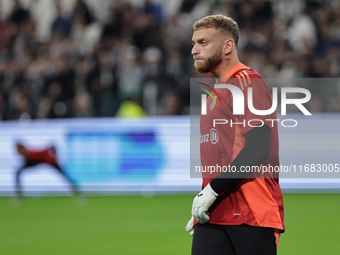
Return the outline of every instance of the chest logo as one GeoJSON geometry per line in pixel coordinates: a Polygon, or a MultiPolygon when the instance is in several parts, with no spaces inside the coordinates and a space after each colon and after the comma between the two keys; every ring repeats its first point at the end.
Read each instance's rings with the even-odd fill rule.
{"type": "Polygon", "coordinates": [[[218,133],[215,128],[211,128],[210,131],[210,140],[212,144],[216,144],[219,140],[219,136],[218,133]]]}

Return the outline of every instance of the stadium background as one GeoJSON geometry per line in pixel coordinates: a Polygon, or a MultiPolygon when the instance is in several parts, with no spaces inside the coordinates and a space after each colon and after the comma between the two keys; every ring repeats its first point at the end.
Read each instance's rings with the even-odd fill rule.
{"type": "MultiPolygon", "coordinates": [[[[0,130],[1,134],[0,199],[0,254],[189,254],[191,238],[183,229],[189,217],[193,196],[200,186],[200,179],[189,179],[189,92],[190,78],[199,77],[194,70],[191,52],[192,23],[207,14],[222,13],[231,16],[238,22],[241,31],[239,47],[240,60],[267,78],[338,78],[340,73],[340,5],[339,1],[265,0],[241,1],[197,1],[193,0],[157,1],[79,1],[25,0],[20,1],[0,0],[0,16],[0,130]],[[14,142],[19,139],[29,146],[38,148],[55,143],[61,162],[77,178],[88,196],[86,204],[80,204],[69,195],[67,187],[51,169],[42,166],[24,175],[24,187],[29,197],[19,207],[12,203],[14,172],[21,162],[14,149],[14,142]]],[[[281,237],[279,254],[338,254],[340,250],[336,234],[340,225],[338,180],[283,181],[287,232],[281,237]]],[[[326,90],[322,85],[308,88],[314,96],[307,106],[312,113],[333,120],[332,134],[336,137],[340,110],[339,85],[326,90]]]]}

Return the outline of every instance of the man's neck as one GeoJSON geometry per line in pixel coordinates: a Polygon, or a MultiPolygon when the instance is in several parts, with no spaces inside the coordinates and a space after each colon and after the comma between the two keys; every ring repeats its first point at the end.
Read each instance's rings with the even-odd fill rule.
{"type": "Polygon", "coordinates": [[[236,65],[240,62],[238,58],[234,58],[234,59],[228,56],[225,57],[225,58],[217,68],[212,72],[215,77],[216,80],[220,80],[221,79],[236,65]]]}

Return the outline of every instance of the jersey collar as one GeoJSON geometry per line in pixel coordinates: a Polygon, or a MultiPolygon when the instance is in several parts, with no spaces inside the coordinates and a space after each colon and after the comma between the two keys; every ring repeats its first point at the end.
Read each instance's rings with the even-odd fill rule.
{"type": "Polygon", "coordinates": [[[226,75],[224,75],[222,79],[228,79],[236,72],[241,69],[247,68],[248,67],[241,63],[239,63],[233,67],[226,75]]]}

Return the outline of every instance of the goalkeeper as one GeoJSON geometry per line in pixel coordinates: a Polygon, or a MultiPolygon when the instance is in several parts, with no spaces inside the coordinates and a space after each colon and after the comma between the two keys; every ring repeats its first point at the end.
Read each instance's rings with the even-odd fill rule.
{"type": "MultiPolygon", "coordinates": [[[[233,109],[240,97],[234,96],[229,89],[215,89],[217,97],[221,99],[209,109],[205,115],[201,115],[200,124],[200,134],[209,137],[210,141],[201,143],[200,150],[202,168],[215,165],[236,167],[235,173],[202,172],[203,181],[202,190],[194,199],[192,207],[192,217],[185,229],[193,236],[192,255],[219,255],[223,254],[234,255],[272,255],[277,254],[277,247],[280,233],[284,231],[282,195],[278,180],[278,172],[254,173],[241,172],[241,166],[252,166],[270,165],[279,166],[278,147],[278,132],[276,122],[270,127],[264,124],[266,119],[277,119],[276,112],[263,116],[256,115],[251,112],[245,103],[244,107],[244,114],[233,115],[233,109]],[[213,125],[215,119],[229,119],[233,121],[234,125],[213,125]]],[[[195,68],[200,73],[212,72],[219,84],[228,84],[237,87],[237,91],[242,91],[246,103],[248,96],[248,88],[252,89],[253,107],[258,110],[267,110],[272,108],[272,97],[267,85],[261,76],[252,69],[240,63],[237,53],[237,48],[239,32],[237,23],[230,18],[222,15],[212,15],[195,22],[192,40],[192,54],[195,60],[195,68]]],[[[213,100],[209,97],[205,105],[213,105],[213,100]]]]}
{"type": "Polygon", "coordinates": [[[73,191],[75,195],[79,195],[79,192],[76,183],[63,171],[56,158],[56,150],[54,146],[52,146],[42,150],[34,150],[28,149],[21,144],[22,143],[17,143],[16,145],[18,153],[24,157],[24,164],[17,170],[16,175],[16,194],[18,198],[21,198],[23,194],[22,189],[21,180],[20,178],[22,173],[27,169],[36,165],[44,163],[49,165],[56,169],[58,173],[62,175],[66,181],[70,184],[73,191]]]}

